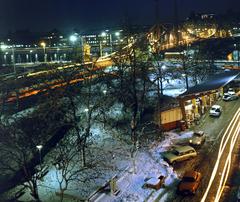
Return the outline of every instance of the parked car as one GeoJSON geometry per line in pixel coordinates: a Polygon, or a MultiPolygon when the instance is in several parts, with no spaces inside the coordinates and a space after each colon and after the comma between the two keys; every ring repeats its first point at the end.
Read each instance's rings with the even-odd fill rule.
{"type": "Polygon", "coordinates": [[[222,110],[221,106],[217,105],[213,105],[210,110],[210,114],[209,112],[210,116],[219,117],[221,115],[222,111],[222,110]]]}
{"type": "Polygon", "coordinates": [[[226,101],[230,101],[238,99],[238,97],[235,92],[227,92],[229,93],[224,93],[223,100],[226,101]]]}
{"type": "Polygon", "coordinates": [[[193,147],[189,146],[177,146],[179,147],[174,147],[176,148],[170,151],[164,152],[162,155],[164,160],[168,162],[169,164],[173,164],[177,162],[183,161],[197,156],[197,153],[193,147]]]}
{"type": "Polygon", "coordinates": [[[194,132],[192,137],[189,139],[189,143],[190,145],[194,145],[198,146],[203,144],[204,143],[206,138],[206,133],[205,135],[204,131],[196,131],[198,132],[194,132]]]}
{"type": "Polygon", "coordinates": [[[179,194],[183,194],[186,195],[191,194],[195,194],[200,184],[201,177],[201,173],[196,171],[189,171],[184,174],[184,175],[178,186],[178,190],[177,190],[179,194]]]}
{"type": "Polygon", "coordinates": [[[229,88],[227,93],[235,93],[235,90],[233,88],[229,88]]]}

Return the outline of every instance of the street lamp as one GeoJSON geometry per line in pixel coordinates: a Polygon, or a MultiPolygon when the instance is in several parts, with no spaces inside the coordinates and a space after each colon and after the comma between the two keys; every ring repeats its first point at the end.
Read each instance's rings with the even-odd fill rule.
{"type": "MultiPolygon", "coordinates": [[[[7,48],[7,45],[3,44],[2,43],[0,47],[1,49],[2,54],[7,48]]],[[[4,56],[4,58],[6,64],[6,60],[4,56]]]]}
{"type": "MultiPolygon", "coordinates": [[[[14,47],[12,44],[11,48],[12,54],[11,58],[12,56],[12,62],[14,70],[14,73],[16,77],[16,73],[15,60],[15,56],[14,47]]],[[[3,51],[7,49],[9,47],[7,45],[3,44],[1,46],[1,51],[3,51]]]]}
{"type": "Polygon", "coordinates": [[[57,62],[61,61],[60,60],[59,53],[60,49],[58,47],[57,50],[57,62]]]}
{"type": "Polygon", "coordinates": [[[69,39],[72,43],[75,43],[78,39],[79,38],[75,35],[77,34],[74,34],[70,36],[69,39]]]}
{"type": "Polygon", "coordinates": [[[115,36],[118,37],[120,36],[120,32],[115,32],[115,36]]]}
{"type": "Polygon", "coordinates": [[[103,90],[103,94],[106,95],[107,91],[108,90],[103,90]]]}
{"type": "Polygon", "coordinates": [[[42,162],[41,151],[43,147],[43,145],[37,145],[36,148],[38,149],[39,153],[40,166],[40,170],[42,167],[42,162]]]}
{"type": "Polygon", "coordinates": [[[46,43],[45,42],[41,42],[41,44],[39,44],[43,47],[44,55],[44,62],[47,62],[46,51],[46,43]]]}
{"type": "Polygon", "coordinates": [[[238,63],[240,63],[239,58],[239,53],[238,46],[239,45],[235,44],[234,43],[235,51],[237,51],[237,62],[238,68],[240,64],[238,63]]]}
{"type": "Polygon", "coordinates": [[[15,54],[14,47],[13,44],[11,48],[12,50],[12,61],[14,70],[15,78],[16,76],[16,72],[15,59],[15,54]]]}
{"type": "Polygon", "coordinates": [[[32,54],[33,50],[28,51],[30,52],[30,63],[32,63],[32,54]]]}
{"type": "Polygon", "coordinates": [[[81,62],[85,61],[84,60],[84,49],[83,38],[82,36],[77,34],[78,33],[75,33],[69,37],[70,42],[72,43],[76,51],[76,56],[78,56],[78,52],[80,51],[78,49],[80,46],[81,50],[81,60],[82,60],[81,62]]]}
{"type": "Polygon", "coordinates": [[[102,37],[106,37],[107,35],[107,33],[106,32],[102,32],[101,35],[102,37]]]}
{"type": "Polygon", "coordinates": [[[100,51],[100,57],[104,56],[103,55],[102,41],[104,37],[105,38],[107,35],[107,33],[106,32],[102,32],[100,36],[101,36],[100,39],[99,43],[100,51]]]}

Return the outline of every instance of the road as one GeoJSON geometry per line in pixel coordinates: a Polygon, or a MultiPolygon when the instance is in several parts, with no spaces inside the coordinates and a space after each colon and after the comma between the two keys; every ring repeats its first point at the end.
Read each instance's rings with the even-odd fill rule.
{"type": "Polygon", "coordinates": [[[201,200],[201,202],[210,201],[218,202],[220,199],[225,185],[228,178],[230,169],[232,162],[232,156],[233,150],[239,135],[240,129],[240,108],[239,108],[230,122],[222,137],[218,151],[218,153],[215,165],[210,178],[206,191],[201,200]]]}
{"type": "Polygon", "coordinates": [[[188,196],[184,197],[175,195],[171,197],[169,197],[168,201],[181,202],[195,201],[198,202],[209,202],[214,201],[214,198],[219,199],[223,190],[220,185],[220,181],[223,187],[228,173],[231,162],[231,154],[234,148],[234,144],[237,140],[240,131],[236,132],[237,127],[240,128],[239,124],[240,122],[240,101],[238,100],[230,102],[218,101],[218,104],[223,107],[223,111],[222,115],[218,118],[210,117],[207,113],[202,119],[200,124],[192,128],[195,130],[203,130],[207,133],[207,138],[205,144],[201,147],[196,149],[198,153],[198,157],[191,160],[176,164],[174,168],[180,176],[183,175],[186,170],[196,170],[201,172],[203,176],[200,186],[195,196],[188,196]],[[233,120],[234,115],[238,110],[238,113],[233,120]],[[207,193],[206,191],[209,183],[210,183],[207,193]],[[206,193],[206,196],[203,195],[206,193]]]}

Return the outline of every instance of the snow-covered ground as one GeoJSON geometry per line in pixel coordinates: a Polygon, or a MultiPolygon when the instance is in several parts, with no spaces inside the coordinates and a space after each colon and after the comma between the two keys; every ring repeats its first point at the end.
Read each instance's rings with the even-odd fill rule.
{"type": "MultiPolygon", "coordinates": [[[[161,200],[161,202],[167,201],[168,197],[175,194],[176,188],[176,183],[179,181],[177,173],[174,171],[172,166],[168,165],[161,157],[161,153],[172,148],[176,143],[192,136],[193,132],[183,132],[179,133],[173,132],[166,132],[164,135],[165,139],[162,141],[155,141],[145,148],[140,148],[136,153],[135,158],[131,158],[128,151],[128,148],[121,146],[122,142],[114,143],[115,147],[109,148],[108,149],[116,150],[115,153],[115,158],[109,159],[108,163],[112,164],[114,168],[105,173],[105,178],[93,179],[92,181],[88,181],[84,184],[73,183],[65,193],[80,199],[87,197],[86,190],[93,192],[98,187],[102,185],[112,177],[112,176],[117,175],[117,186],[120,191],[118,195],[114,196],[109,191],[95,195],[94,201],[103,202],[135,202],[161,200]],[[155,179],[162,175],[165,176],[165,185],[158,190],[151,189],[142,187],[148,179],[155,179]],[[127,156],[123,159],[119,154],[127,156]]],[[[54,193],[59,191],[56,179],[56,171],[52,168],[51,168],[44,181],[40,182],[39,191],[41,199],[47,202],[56,202],[58,199],[54,193]]],[[[112,138],[106,133],[104,133],[105,140],[112,138]]],[[[75,201],[68,198],[64,201],[70,202],[75,201]]],[[[30,199],[26,196],[21,199],[28,200],[30,199]]],[[[88,175],[91,176],[92,171],[88,171],[88,175]]],[[[112,140],[107,144],[110,144],[112,140]]],[[[100,166],[98,169],[101,170],[100,166]]]]}

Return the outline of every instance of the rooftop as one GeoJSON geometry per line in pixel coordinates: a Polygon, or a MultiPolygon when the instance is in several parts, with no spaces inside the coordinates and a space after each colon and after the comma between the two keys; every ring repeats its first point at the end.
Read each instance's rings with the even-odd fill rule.
{"type": "Polygon", "coordinates": [[[207,81],[195,86],[191,87],[186,91],[182,94],[178,96],[180,97],[183,97],[196,94],[205,92],[218,89],[225,86],[233,80],[239,75],[240,75],[240,71],[238,70],[232,70],[230,71],[226,71],[222,73],[216,74],[210,77],[209,78],[207,81]]]}

